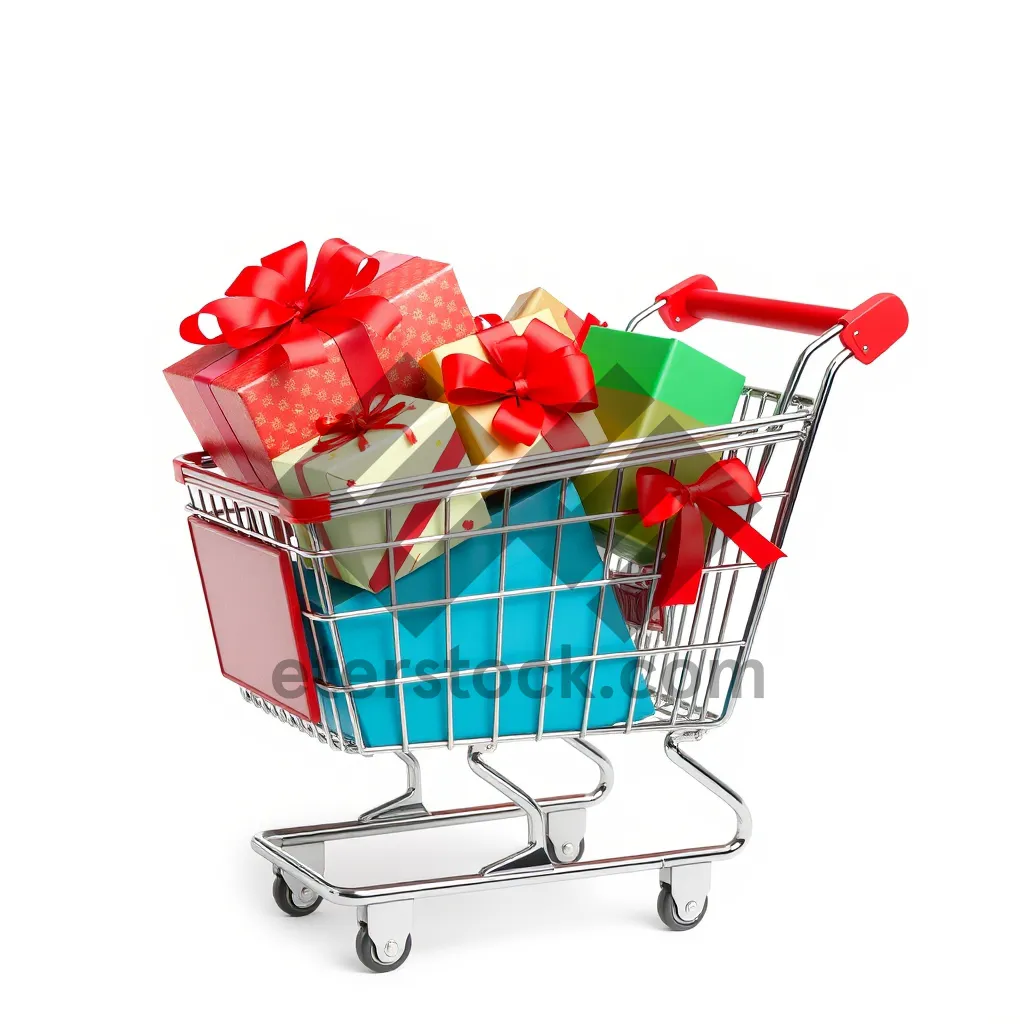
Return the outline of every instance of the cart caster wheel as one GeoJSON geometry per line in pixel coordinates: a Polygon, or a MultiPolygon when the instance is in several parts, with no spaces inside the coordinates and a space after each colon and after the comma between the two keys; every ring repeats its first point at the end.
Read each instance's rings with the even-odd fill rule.
{"type": "Polygon", "coordinates": [[[672,931],[685,931],[693,928],[700,923],[706,913],[708,906],[708,900],[706,896],[702,909],[697,917],[691,920],[684,920],[679,917],[676,905],[672,895],[670,886],[662,883],[657,903],[657,911],[661,921],[672,931]]]}
{"type": "Polygon", "coordinates": [[[547,849],[549,857],[554,864],[563,864],[576,863],[583,859],[585,851],[585,838],[581,838],[575,853],[570,860],[561,860],[556,856],[555,847],[553,843],[549,841],[547,844],[547,849]]]}
{"type": "Polygon", "coordinates": [[[378,957],[375,945],[370,938],[365,924],[360,924],[355,943],[357,957],[364,967],[375,973],[387,973],[395,970],[407,960],[411,952],[412,944],[412,935],[407,938],[404,951],[397,960],[387,963],[381,961],[378,957]]]}
{"type": "Polygon", "coordinates": [[[322,902],[322,897],[317,896],[308,890],[302,890],[309,893],[308,899],[296,899],[282,874],[277,874],[274,879],[273,890],[273,896],[276,903],[281,910],[292,917],[304,917],[314,912],[322,902]]]}

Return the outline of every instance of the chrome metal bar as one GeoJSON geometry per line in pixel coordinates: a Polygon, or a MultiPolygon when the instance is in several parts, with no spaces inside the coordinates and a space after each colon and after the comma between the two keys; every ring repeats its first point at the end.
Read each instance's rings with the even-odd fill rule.
{"type": "Polygon", "coordinates": [[[547,692],[548,672],[550,657],[558,582],[559,565],[568,479],[564,479],[561,484],[556,531],[553,546],[551,582],[549,595],[544,645],[544,654],[538,710],[537,740],[543,738],[547,692]]]}
{"type": "MultiPolygon", "coordinates": [[[[593,660],[590,664],[580,734],[581,738],[586,736],[589,720],[597,662],[593,660]]],[[[607,588],[601,587],[599,595],[591,653],[595,656],[599,651],[600,642],[603,625],[604,607],[607,588]]],[[[610,519],[603,558],[603,577],[607,579],[613,554],[616,520],[610,519]]],[[[623,482],[623,471],[619,470],[616,475],[611,510],[617,512],[620,501],[623,482]]],[[[635,689],[630,695],[629,716],[633,712],[636,701],[635,689]]]]}
{"type": "MultiPolygon", "coordinates": [[[[806,438],[798,445],[785,490],[787,495],[782,501],[772,538],[773,543],[781,548],[785,538],[795,501],[801,485],[810,451],[816,438],[821,416],[831,393],[838,370],[852,357],[852,353],[845,349],[833,358],[822,381],[815,403],[815,413],[806,438]]],[[[750,647],[762,614],[770,586],[778,563],[775,562],[762,572],[752,603],[744,633],[745,644],[739,650],[735,667],[725,697],[723,712],[719,724],[726,724],[734,709],[733,696],[750,656],[750,647]]]]}
{"type": "MultiPolygon", "coordinates": [[[[659,527],[656,540],[654,557],[652,563],[653,571],[649,577],[650,581],[639,633],[641,651],[647,648],[651,616],[654,605],[655,580],[661,576],[658,571],[661,561],[666,533],[668,526],[667,522],[662,522],[659,527]]],[[[632,730],[641,679],[642,658],[637,657],[632,684],[630,706],[625,729],[627,733],[632,730]]],[[[669,474],[674,476],[677,468],[677,462],[674,458],[670,463],[669,474]]],[[[648,671],[650,671],[652,662],[648,661],[648,671]]],[[[668,648],[663,648],[659,653],[665,653],[668,648]]]]}
{"type": "Polygon", "coordinates": [[[734,837],[730,845],[737,843],[741,846],[750,839],[752,832],[752,815],[739,795],[695,760],[681,750],[680,746],[683,736],[679,733],[671,733],[665,737],[665,752],[671,762],[683,770],[730,807],[736,817],[737,823],[734,837]]]}
{"type": "Polygon", "coordinates": [[[329,497],[332,516],[393,506],[423,498],[425,491],[436,497],[449,497],[509,486],[519,487],[642,464],[732,448],[773,444],[785,436],[800,434],[809,414],[802,412],[777,418],[769,417],[758,423],[751,421],[738,431],[730,427],[701,428],[638,439],[629,439],[558,453],[557,459],[545,454],[523,456],[514,462],[487,464],[421,477],[410,477],[379,484],[359,485],[343,492],[335,492],[329,497]],[[769,431],[776,422],[781,427],[790,425],[789,433],[769,431]]]}
{"type": "Polygon", "coordinates": [[[544,813],[539,803],[522,789],[483,760],[483,752],[494,749],[494,743],[469,747],[467,762],[470,768],[477,776],[507,797],[522,810],[527,820],[527,845],[521,849],[483,867],[479,873],[483,876],[498,872],[528,868],[551,869],[551,860],[544,846],[544,813]]]}
{"type": "MultiPolygon", "coordinates": [[[[405,686],[403,681],[403,660],[401,652],[400,621],[397,614],[393,614],[391,618],[394,652],[395,670],[397,674],[395,682],[399,704],[400,727],[403,751],[409,752],[409,738],[405,696],[405,686]]],[[[398,608],[397,591],[396,568],[394,547],[387,547],[387,553],[389,576],[389,590],[392,606],[398,608]]],[[[393,511],[390,507],[385,510],[385,535],[388,541],[395,540],[393,511]]]]}
{"type": "MultiPolygon", "coordinates": [[[[502,664],[502,672],[519,673],[534,669],[548,669],[598,661],[628,661],[636,659],[637,651],[617,651],[575,655],[559,658],[534,659],[516,663],[502,664]]],[[[402,676],[364,682],[337,685],[323,682],[317,684],[327,692],[354,693],[361,690],[384,688],[397,685],[399,681],[405,686],[443,681],[454,672],[436,672],[402,676]]],[[[688,651],[698,651],[705,648],[712,649],[719,647],[740,647],[744,642],[741,638],[722,643],[671,645],[660,648],[653,652],[659,655],[688,651]]]]}
{"type": "MultiPolygon", "coordinates": [[[[710,713],[707,720],[696,724],[686,721],[672,724],[669,710],[661,709],[650,717],[634,723],[632,733],[665,733],[671,731],[681,732],[690,740],[700,739],[707,731],[721,724],[721,720],[710,713]]],[[[590,726],[587,737],[623,735],[625,729],[621,723],[608,726],[590,726]]],[[[535,733],[532,729],[529,733],[506,734],[501,737],[501,745],[526,742],[537,743],[535,733]]],[[[455,744],[457,748],[490,743],[489,733],[479,736],[469,736],[456,739],[455,744]]],[[[544,740],[579,738],[579,729],[559,730],[547,729],[544,740]]],[[[416,742],[414,746],[417,751],[428,749],[447,749],[446,737],[436,740],[416,742]]],[[[401,752],[401,744],[377,745],[364,751],[368,755],[401,752]]],[[[353,741],[345,739],[343,749],[347,752],[356,753],[357,749],[353,741]]]]}
{"type": "MultiPolygon", "coordinates": [[[[499,583],[497,603],[496,648],[495,658],[497,667],[501,665],[503,656],[504,607],[505,601],[507,561],[508,532],[501,533],[499,561],[499,583]]],[[[493,743],[497,743],[500,733],[500,705],[501,671],[496,667],[495,675],[495,691],[492,736],[493,743]]],[[[509,522],[511,495],[511,488],[506,488],[503,493],[502,506],[502,526],[508,528],[509,522]]]]}
{"type": "Polygon", "coordinates": [[[588,793],[576,798],[573,802],[574,806],[582,805],[595,806],[605,800],[609,794],[614,784],[614,770],[611,762],[604,753],[585,739],[571,737],[566,739],[567,744],[597,765],[600,775],[598,784],[588,793]]]}
{"type": "MultiPolygon", "coordinates": [[[[532,799],[512,783],[489,768],[482,776],[489,784],[508,787],[515,798],[512,803],[446,811],[383,822],[352,822],[267,831],[252,837],[252,848],[279,869],[289,872],[323,898],[342,905],[363,906],[408,898],[420,898],[474,891],[482,887],[502,887],[548,881],[557,878],[587,878],[595,875],[668,868],[735,857],[749,840],[752,824],[750,814],[739,795],[679,749],[676,733],[666,737],[665,749],[670,761],[732,809],[738,822],[733,838],[722,844],[559,864],[538,857],[535,864],[505,870],[491,865],[477,873],[388,883],[352,888],[331,884],[320,871],[313,870],[290,853],[289,849],[330,841],[497,820],[525,814],[536,851],[544,852],[539,842],[543,832],[543,814],[579,797],[532,799]]],[[[470,766],[475,769],[471,747],[470,766]]]]}
{"type": "MultiPolygon", "coordinates": [[[[385,551],[389,548],[404,547],[408,542],[400,540],[333,548],[322,546],[315,549],[297,542],[294,546],[290,541],[277,541],[258,532],[231,523],[230,529],[262,541],[294,555],[297,547],[305,561],[324,560],[340,555],[365,552],[385,551]]],[[[526,526],[522,524],[474,529],[473,538],[520,531],[525,528],[534,529],[579,523],[597,523],[606,520],[610,522],[623,517],[636,515],[638,510],[631,509],[615,512],[585,514],[564,519],[539,520],[526,526]]],[[[467,540],[465,532],[454,533],[424,534],[417,537],[417,543],[430,544],[450,540],[467,540]]],[[[186,506],[186,511],[208,521],[224,525],[222,520],[196,507],[186,506]]],[[[761,494],[764,499],[783,496],[784,492],[774,491],[761,494]]],[[[773,440],[773,445],[782,441],[773,440]]]]}
{"type": "Polygon", "coordinates": [[[422,778],[420,764],[415,756],[405,751],[397,751],[396,755],[406,767],[407,779],[407,786],[404,793],[363,813],[358,820],[364,823],[390,820],[428,814],[422,800],[422,778]]]}
{"type": "MultiPolygon", "coordinates": [[[[338,621],[327,619],[327,624],[334,650],[334,658],[342,683],[342,688],[356,749],[362,754],[365,750],[360,723],[355,705],[343,649],[338,621]]],[[[330,584],[324,560],[314,559],[312,569],[317,590],[320,607],[324,609],[333,609],[333,602],[330,584]]],[[[332,697],[331,708],[338,736],[343,737],[343,729],[339,710],[336,700],[332,697]]],[[[311,543],[314,548],[320,543],[318,530],[314,529],[309,532],[311,543]]],[[[315,624],[312,628],[315,643],[319,643],[315,624]]],[[[323,668],[322,659],[318,659],[323,668]]],[[[326,671],[322,678],[326,679],[326,671]]]]}
{"type": "MultiPolygon", "coordinates": [[[[452,652],[451,585],[451,500],[444,500],[444,524],[445,534],[443,555],[444,561],[445,613],[445,647],[446,667],[449,673],[446,688],[446,723],[449,749],[454,749],[454,726],[453,679],[450,673],[452,652]]],[[[499,586],[499,590],[503,589],[503,581],[499,586]]]]}
{"type": "MultiPolygon", "coordinates": [[[[310,599],[307,582],[307,576],[303,568],[304,562],[300,559],[297,563],[295,575],[298,582],[298,591],[301,598],[301,611],[308,616],[312,611],[312,605],[310,599]]],[[[320,679],[327,679],[327,674],[319,637],[319,631],[311,625],[310,630],[313,640],[312,644],[320,679]]],[[[321,705],[321,717],[326,729],[328,720],[326,716],[325,708],[321,705]]],[[[321,603],[321,607],[331,607],[321,603]]],[[[341,733],[340,727],[337,732],[341,733]]],[[[294,537],[294,527],[292,533],[294,537]]]]}
{"type": "MultiPolygon", "coordinates": [[[[714,651],[704,698],[697,715],[693,716],[699,721],[707,720],[709,708],[708,706],[716,684],[721,658],[722,649],[718,648],[714,651]]],[[[718,635],[719,642],[723,639],[728,625],[740,575],[736,570],[731,575],[718,635]]],[[[745,522],[750,523],[756,507],[752,505],[747,508],[744,518],[745,522]]],[[[751,450],[745,453],[744,462],[749,470],[751,450]]],[[[723,543],[721,555],[724,559],[728,547],[728,543],[723,543]]],[[[695,699],[692,706],[696,707],[695,699]]],[[[765,400],[761,398],[762,406],[765,400]]],[[[778,510],[776,510],[776,520],[778,515],[778,510]]],[[[763,501],[766,496],[762,495],[763,501]]]]}
{"type": "Polygon", "coordinates": [[[665,300],[659,300],[635,315],[629,320],[625,328],[625,332],[634,332],[639,325],[642,322],[658,310],[665,304],[665,300]]]}
{"type": "MultiPolygon", "coordinates": [[[[836,325],[806,346],[797,361],[785,388],[777,400],[776,415],[783,415],[796,394],[796,390],[810,360],[815,353],[841,334],[842,325],[836,325]]],[[[755,478],[758,483],[762,480],[774,451],[774,446],[768,446],[763,450],[761,460],[755,478]]],[[[815,411],[815,417],[820,410],[819,406],[815,411]]]]}
{"type": "Polygon", "coordinates": [[[322,875],[310,871],[284,848],[276,845],[262,833],[252,837],[252,848],[273,865],[296,875],[312,890],[330,902],[347,906],[357,906],[406,898],[420,899],[475,891],[483,887],[501,888],[568,878],[583,878],[663,868],[686,864],[728,859],[738,854],[747,841],[736,839],[723,845],[667,850],[641,855],[624,856],[521,869],[423,879],[350,888],[332,885],[322,875]]]}
{"type": "MultiPolygon", "coordinates": [[[[722,451],[730,447],[773,443],[771,435],[787,426],[799,433],[801,424],[810,416],[811,400],[794,395],[795,411],[744,423],[703,427],[640,439],[626,439],[566,452],[531,454],[509,463],[484,464],[438,473],[357,486],[330,494],[331,516],[422,499],[426,493],[435,498],[511,486],[519,486],[607,470],[701,452],[722,451]]],[[[281,506],[272,494],[217,476],[184,468],[182,478],[199,489],[217,493],[245,505],[255,512],[282,517],[281,506]]],[[[272,536],[271,529],[264,527],[263,536],[272,536]]]]}
{"type": "MultiPolygon", "coordinates": [[[[702,574],[699,586],[697,599],[693,609],[693,614],[681,672],[680,681],[676,688],[676,693],[671,716],[671,722],[675,725],[678,721],[681,700],[684,690],[683,681],[689,669],[690,659],[690,651],[698,649],[694,644],[709,578],[707,574],[702,574]]],[[[699,678],[695,687],[700,683],[699,678]]]]}

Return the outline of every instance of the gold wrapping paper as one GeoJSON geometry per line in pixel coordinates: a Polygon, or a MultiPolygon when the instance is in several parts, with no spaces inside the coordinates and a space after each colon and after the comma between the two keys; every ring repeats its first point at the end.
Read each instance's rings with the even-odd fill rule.
{"type": "MultiPolygon", "coordinates": [[[[491,426],[500,402],[474,406],[450,405],[451,411],[470,460],[474,464],[488,464],[518,458],[530,452],[547,452],[552,450],[550,443],[542,435],[531,445],[505,443],[493,435],[491,426]]],[[[431,399],[444,400],[444,391],[441,364],[446,355],[459,353],[471,355],[486,361],[487,357],[475,335],[436,348],[421,358],[420,365],[427,377],[427,393],[431,399]]],[[[607,439],[594,412],[589,411],[570,415],[588,445],[603,444],[607,439]]],[[[531,320],[537,319],[558,330],[554,317],[548,308],[534,314],[510,321],[515,332],[521,336],[531,320]]]]}
{"type": "Polygon", "coordinates": [[[568,307],[546,290],[542,288],[536,288],[520,295],[504,319],[511,321],[520,318],[528,318],[537,315],[546,310],[552,315],[551,325],[569,338],[574,338],[566,317],[568,307]]]}

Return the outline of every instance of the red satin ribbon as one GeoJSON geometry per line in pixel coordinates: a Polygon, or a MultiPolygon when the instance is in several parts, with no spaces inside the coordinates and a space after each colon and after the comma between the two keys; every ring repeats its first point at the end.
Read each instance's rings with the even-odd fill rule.
{"type": "Polygon", "coordinates": [[[331,238],[320,247],[308,289],[305,285],[307,262],[306,243],[298,242],[262,258],[260,267],[246,266],[224,293],[226,297],[214,300],[181,322],[180,335],[185,341],[200,345],[224,343],[239,351],[261,345],[278,346],[284,351],[292,368],[298,369],[326,362],[329,354],[323,342],[344,332],[356,324],[385,338],[399,323],[402,315],[385,297],[353,294],[372,282],[379,268],[379,261],[339,238],[331,238]],[[221,334],[210,339],[199,328],[199,317],[205,313],[216,316],[221,334]]]}
{"type": "MultiPolygon", "coordinates": [[[[410,511],[408,516],[394,537],[397,542],[420,537],[444,499],[435,499],[417,503],[410,511]]],[[[433,472],[438,473],[457,468],[461,465],[466,455],[465,448],[457,431],[454,431],[448,443],[443,450],[435,465],[433,472]]],[[[370,579],[370,590],[376,594],[390,583],[390,561],[385,550],[376,569],[370,579]]],[[[395,548],[393,561],[396,578],[411,555],[414,548],[413,544],[404,544],[395,548]]],[[[426,488],[435,486],[427,483],[426,488]]]]}
{"type": "Polygon", "coordinates": [[[491,327],[495,327],[505,322],[503,318],[497,314],[493,313],[485,313],[473,317],[473,321],[475,329],[478,334],[491,327]]]}
{"type": "Polygon", "coordinates": [[[406,402],[398,402],[385,409],[386,402],[382,401],[368,412],[331,414],[316,421],[315,428],[322,438],[312,449],[315,454],[331,451],[357,438],[359,451],[365,451],[369,445],[365,434],[372,430],[402,430],[410,443],[416,444],[416,436],[410,426],[392,421],[407,408],[406,402]]]}
{"type": "Polygon", "coordinates": [[[595,383],[589,360],[558,331],[539,320],[531,320],[521,336],[505,321],[476,335],[489,361],[461,353],[448,355],[442,361],[442,375],[447,402],[467,406],[500,402],[491,427],[493,433],[505,443],[530,445],[544,432],[569,414],[591,410],[597,407],[595,383]]]}
{"type": "MultiPolygon", "coordinates": [[[[419,502],[411,508],[408,515],[395,536],[396,542],[413,541],[422,534],[434,513],[444,499],[438,498],[419,502]]],[[[397,575],[411,556],[415,543],[395,546],[393,560],[384,552],[369,580],[369,589],[376,594],[389,584],[392,560],[397,575]]],[[[435,464],[433,472],[438,473],[457,468],[462,464],[466,454],[465,448],[457,431],[453,431],[435,464]]],[[[315,524],[323,549],[330,549],[334,545],[322,524],[315,524]]],[[[296,467],[299,481],[305,495],[310,493],[303,471],[301,460],[296,467]]],[[[410,429],[406,427],[406,436],[415,444],[415,438],[410,429]]],[[[428,483],[425,488],[435,486],[428,483]]]]}
{"type": "Polygon", "coordinates": [[[574,338],[578,348],[582,348],[589,330],[593,326],[608,327],[607,322],[601,321],[593,314],[589,312],[583,320],[571,310],[567,309],[565,315],[566,322],[574,338]]]}
{"type": "Polygon", "coordinates": [[[707,469],[694,484],[684,485],[667,473],[654,467],[642,467],[637,472],[638,505],[644,526],[652,526],[669,520],[673,521],[660,568],[661,575],[655,592],[654,603],[659,606],[693,604],[697,601],[705,550],[701,514],[705,516],[763,570],[785,554],[728,506],[745,506],[761,500],[761,496],[753,477],[741,459],[729,458],[716,463],[707,469]]]}

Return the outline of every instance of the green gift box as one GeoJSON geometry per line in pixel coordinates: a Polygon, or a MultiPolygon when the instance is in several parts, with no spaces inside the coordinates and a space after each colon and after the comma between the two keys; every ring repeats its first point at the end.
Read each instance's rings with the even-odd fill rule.
{"type": "MultiPolygon", "coordinates": [[[[587,335],[585,349],[594,371],[599,403],[596,414],[609,441],[672,433],[704,426],[731,423],[744,385],[744,376],[676,339],[636,334],[593,326],[587,335]]],[[[644,527],[638,514],[616,519],[613,551],[640,564],[653,564],[659,527],[644,527]]],[[[574,482],[588,515],[597,515],[613,511],[616,472],[602,472],[579,477],[574,482]]],[[[699,453],[677,461],[675,477],[684,483],[693,483],[721,454],[699,453]]],[[[636,468],[625,470],[618,509],[637,508],[636,468]]],[[[600,543],[607,543],[608,520],[592,523],[600,543]]],[[[668,473],[669,462],[651,463],[668,473]]]]}

